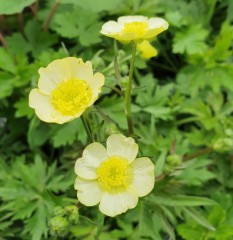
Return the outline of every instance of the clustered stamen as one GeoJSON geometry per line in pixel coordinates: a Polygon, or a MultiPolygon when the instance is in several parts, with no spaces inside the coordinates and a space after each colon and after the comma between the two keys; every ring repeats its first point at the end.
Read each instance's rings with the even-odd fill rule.
{"type": "Polygon", "coordinates": [[[90,88],[87,83],[83,80],[75,79],[69,79],[61,83],[52,91],[50,100],[55,109],[62,114],[68,116],[74,115],[78,113],[87,107],[91,100],[92,96],[92,92],[90,88]]]}
{"type": "Polygon", "coordinates": [[[101,187],[103,187],[106,191],[111,192],[119,191],[124,190],[128,187],[132,180],[133,172],[131,167],[126,159],[119,157],[111,157],[106,160],[106,161],[102,162],[98,169],[97,170],[98,181],[101,187]]]}

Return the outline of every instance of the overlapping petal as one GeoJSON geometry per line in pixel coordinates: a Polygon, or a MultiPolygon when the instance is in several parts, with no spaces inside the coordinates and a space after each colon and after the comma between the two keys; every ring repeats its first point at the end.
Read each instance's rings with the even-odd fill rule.
{"type": "Polygon", "coordinates": [[[139,197],[142,197],[146,195],[151,192],[154,186],[154,181],[155,177],[154,170],[154,165],[150,159],[145,157],[141,157],[143,158],[137,158],[131,165],[133,168],[134,176],[131,185],[136,192],[139,197]]]}
{"type": "Polygon", "coordinates": [[[99,208],[102,213],[108,216],[113,217],[117,215],[121,214],[125,212],[129,209],[135,208],[137,204],[138,200],[138,196],[135,195],[127,191],[123,192],[119,192],[121,193],[112,194],[107,192],[106,191],[103,195],[100,201],[100,203],[99,208]]]}
{"type": "Polygon", "coordinates": [[[107,140],[107,150],[108,156],[119,156],[128,160],[130,164],[136,157],[138,152],[138,146],[135,142],[133,138],[129,137],[128,138],[120,134],[112,134],[107,140]]]}
{"type": "MultiPolygon", "coordinates": [[[[39,72],[40,76],[38,84],[38,88],[32,90],[29,96],[29,106],[35,109],[36,114],[42,121],[49,122],[59,123],[60,124],[74,119],[79,117],[83,112],[95,102],[99,94],[104,83],[104,76],[100,73],[96,73],[93,75],[92,65],[90,61],[84,62],[80,59],[73,57],[69,57],[61,59],[55,60],[49,64],[46,68],[40,68],[38,72],[39,72]],[[73,95],[76,90],[77,93],[77,88],[78,81],[86,84],[87,88],[81,87],[85,92],[88,87],[89,91],[88,96],[83,93],[85,97],[88,101],[85,100],[83,104],[79,105],[75,105],[77,100],[72,102],[70,99],[67,105],[72,104],[75,110],[76,111],[70,110],[59,111],[60,103],[56,103],[56,107],[51,97],[55,89],[62,85],[63,83],[68,81],[76,81],[75,89],[74,92],[71,86],[70,88],[72,92],[70,94],[74,99],[77,96],[78,100],[79,95],[73,95]]],[[[65,108],[68,108],[63,101],[62,103],[65,108]]],[[[59,94],[62,95],[64,92],[59,90],[59,94]]],[[[70,93],[66,91],[66,96],[70,93]]],[[[79,92],[82,94],[83,91],[79,92]]]]}
{"type": "Polygon", "coordinates": [[[138,151],[138,147],[133,138],[124,136],[121,134],[114,134],[107,138],[107,150],[100,143],[92,143],[86,147],[81,158],[76,161],[75,171],[78,176],[75,185],[75,189],[78,191],[77,196],[80,202],[87,206],[91,206],[100,202],[99,209],[104,214],[112,217],[125,212],[129,209],[136,207],[138,200],[138,198],[146,195],[153,189],[155,180],[154,173],[154,166],[150,159],[146,157],[135,159],[138,151]],[[124,184],[121,185],[122,180],[124,184]]]}
{"type": "Polygon", "coordinates": [[[84,150],[82,158],[80,158],[76,161],[75,166],[75,173],[79,176],[85,179],[89,179],[89,180],[98,178],[97,177],[96,173],[96,169],[100,164],[100,163],[106,159],[107,159],[107,152],[105,148],[99,143],[95,142],[96,143],[89,144],[84,150]]]}
{"type": "Polygon", "coordinates": [[[81,203],[87,206],[93,206],[99,203],[103,194],[100,189],[97,182],[92,180],[85,180],[79,177],[77,177],[74,186],[77,191],[77,197],[81,203]]]}
{"type": "Polygon", "coordinates": [[[135,16],[125,16],[119,17],[117,21],[112,21],[112,20],[103,24],[101,31],[102,34],[120,41],[123,43],[128,43],[132,41],[139,42],[145,40],[152,40],[159,34],[167,29],[169,25],[167,21],[162,18],[155,17],[153,18],[148,18],[144,16],[137,15],[135,16]],[[132,27],[131,28],[127,28],[131,23],[132,27]]]}

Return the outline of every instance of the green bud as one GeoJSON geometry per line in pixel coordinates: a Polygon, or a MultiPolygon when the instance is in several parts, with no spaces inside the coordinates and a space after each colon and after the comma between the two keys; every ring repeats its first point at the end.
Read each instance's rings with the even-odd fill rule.
{"type": "Polygon", "coordinates": [[[65,207],[65,211],[66,211],[68,217],[68,221],[69,221],[71,225],[77,224],[79,220],[79,215],[78,208],[76,206],[72,205],[70,206],[65,207]]]}
{"type": "Polygon", "coordinates": [[[50,235],[51,234],[53,236],[59,237],[63,237],[67,235],[69,228],[69,223],[67,219],[60,216],[56,216],[52,218],[51,218],[49,222],[50,235]]]}
{"type": "Polygon", "coordinates": [[[180,165],[182,161],[182,157],[180,155],[174,154],[172,154],[168,156],[167,159],[167,163],[170,167],[171,166],[175,167],[180,165]]]}
{"type": "Polygon", "coordinates": [[[125,57],[126,55],[125,51],[121,49],[121,50],[118,51],[118,57],[121,58],[125,57]]]}
{"type": "Polygon", "coordinates": [[[104,67],[105,64],[104,63],[103,59],[101,57],[97,56],[96,56],[92,59],[92,63],[95,68],[100,67],[104,67]]]}
{"type": "Polygon", "coordinates": [[[124,75],[128,74],[129,70],[129,68],[127,64],[122,64],[120,68],[121,70],[122,75],[124,75]]]}
{"type": "Polygon", "coordinates": [[[215,151],[220,152],[225,152],[229,151],[233,149],[233,139],[229,138],[221,138],[219,139],[214,143],[213,148],[215,151]]]}
{"type": "Polygon", "coordinates": [[[128,82],[128,77],[122,77],[120,83],[121,87],[123,91],[127,88],[128,82]]]}
{"type": "Polygon", "coordinates": [[[105,128],[105,134],[107,137],[113,134],[115,134],[120,133],[120,132],[116,123],[112,122],[108,123],[106,123],[105,128]]]}
{"type": "Polygon", "coordinates": [[[64,216],[65,214],[65,210],[60,206],[56,206],[53,210],[53,214],[52,212],[53,216],[64,216]]]}

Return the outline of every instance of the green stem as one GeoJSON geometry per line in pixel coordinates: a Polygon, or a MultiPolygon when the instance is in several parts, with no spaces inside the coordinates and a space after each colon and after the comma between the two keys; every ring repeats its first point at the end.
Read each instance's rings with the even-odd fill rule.
{"type": "Polygon", "coordinates": [[[81,115],[81,119],[85,130],[87,134],[88,138],[90,142],[94,142],[95,141],[91,131],[91,128],[88,120],[87,117],[86,113],[84,113],[81,115]]]}
{"type": "Polygon", "coordinates": [[[50,11],[47,17],[44,22],[42,27],[43,31],[47,31],[50,23],[57,9],[59,4],[58,1],[59,0],[55,0],[52,6],[51,7],[50,11]]]}
{"type": "Polygon", "coordinates": [[[97,230],[95,238],[95,240],[98,240],[101,233],[102,233],[104,225],[104,215],[100,212],[98,212],[97,221],[97,230]]]}
{"type": "Polygon", "coordinates": [[[183,158],[183,162],[184,161],[190,160],[204,154],[206,154],[213,151],[214,150],[210,147],[206,147],[206,148],[198,150],[198,151],[192,154],[184,156],[183,158]]]}
{"type": "Polygon", "coordinates": [[[126,89],[125,98],[125,111],[127,119],[128,129],[129,134],[133,134],[133,124],[132,120],[131,105],[131,94],[132,90],[133,76],[134,65],[136,53],[137,44],[134,42],[132,42],[132,55],[130,63],[129,77],[128,84],[126,89]]]}

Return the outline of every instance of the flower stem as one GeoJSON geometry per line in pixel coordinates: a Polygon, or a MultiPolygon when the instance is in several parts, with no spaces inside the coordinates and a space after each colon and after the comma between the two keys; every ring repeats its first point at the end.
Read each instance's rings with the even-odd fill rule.
{"type": "Polygon", "coordinates": [[[206,147],[206,148],[198,150],[198,151],[192,154],[184,156],[183,158],[183,162],[184,161],[190,160],[204,154],[206,154],[213,151],[214,150],[210,147],[206,147]]]}
{"type": "Polygon", "coordinates": [[[97,230],[95,238],[95,240],[98,240],[101,233],[102,233],[104,225],[104,215],[100,212],[98,212],[97,221],[97,230]]]}
{"type": "Polygon", "coordinates": [[[59,0],[55,0],[46,19],[45,20],[42,27],[43,31],[47,31],[50,23],[57,9],[59,4],[58,1],[59,0]]]}
{"type": "Polygon", "coordinates": [[[90,142],[94,142],[95,141],[91,131],[91,128],[88,120],[87,117],[86,113],[84,113],[81,115],[81,119],[85,130],[87,134],[88,138],[90,142]]]}
{"type": "Polygon", "coordinates": [[[127,119],[128,129],[129,134],[133,134],[133,124],[132,120],[131,105],[131,94],[132,90],[133,76],[134,65],[136,53],[137,44],[134,42],[132,42],[132,55],[130,63],[129,77],[127,86],[125,96],[125,111],[127,119]]]}

